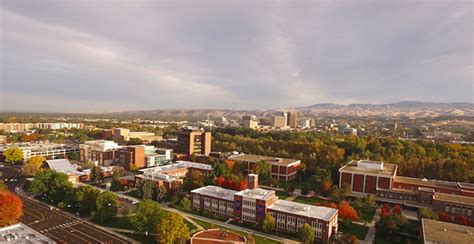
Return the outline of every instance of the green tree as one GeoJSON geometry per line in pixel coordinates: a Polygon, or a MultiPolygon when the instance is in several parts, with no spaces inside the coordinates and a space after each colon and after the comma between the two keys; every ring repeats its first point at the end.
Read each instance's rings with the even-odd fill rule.
{"type": "Polygon", "coordinates": [[[438,220],[439,216],[437,213],[430,209],[426,208],[420,208],[418,211],[418,219],[421,221],[422,218],[426,218],[436,220],[438,220]]]}
{"type": "Polygon", "coordinates": [[[189,176],[189,185],[186,190],[191,190],[205,186],[204,185],[204,178],[200,170],[192,170],[189,176]]]}
{"type": "Polygon", "coordinates": [[[9,147],[11,148],[7,148],[3,153],[4,158],[5,156],[5,162],[12,164],[21,163],[23,160],[23,156],[24,158],[23,152],[17,147],[9,147]]]}
{"type": "Polygon", "coordinates": [[[140,195],[141,195],[143,199],[154,199],[156,191],[156,183],[155,183],[152,181],[147,180],[143,182],[140,188],[140,195]]]}
{"type": "Polygon", "coordinates": [[[131,222],[136,229],[141,232],[145,232],[146,231],[151,232],[155,232],[158,224],[160,223],[165,213],[161,208],[160,205],[152,200],[147,199],[140,202],[137,209],[135,213],[131,218],[131,222]]]}
{"type": "Polygon", "coordinates": [[[191,204],[192,206],[190,199],[186,197],[184,197],[181,201],[181,207],[186,210],[189,211],[191,210],[191,204]]]}
{"type": "Polygon", "coordinates": [[[255,166],[254,171],[254,173],[259,175],[259,181],[263,183],[264,184],[269,184],[271,181],[271,164],[264,160],[260,160],[255,166]]]}
{"type": "Polygon", "coordinates": [[[21,169],[23,175],[27,176],[31,176],[39,172],[40,171],[44,161],[44,158],[39,156],[33,156],[23,165],[22,170],[21,169]]]}
{"type": "Polygon", "coordinates": [[[67,174],[60,173],[50,169],[46,169],[37,173],[34,177],[31,185],[30,190],[36,194],[43,195],[44,199],[49,200],[55,203],[64,202],[68,197],[72,196],[72,184],[69,180],[67,174]]]}
{"type": "Polygon", "coordinates": [[[7,187],[3,181],[4,180],[0,181],[0,190],[8,189],[7,188],[7,187]]]}
{"type": "Polygon", "coordinates": [[[301,242],[306,244],[309,243],[313,243],[313,242],[315,235],[314,231],[312,230],[310,225],[306,223],[298,230],[298,235],[301,242]]]}
{"type": "Polygon", "coordinates": [[[370,207],[374,207],[376,204],[376,196],[373,194],[369,194],[365,200],[365,204],[370,207]]]}
{"type": "Polygon", "coordinates": [[[103,178],[103,174],[100,167],[98,166],[93,166],[91,170],[91,177],[90,177],[92,182],[95,183],[99,183],[101,182],[103,178]]]}
{"type": "Polygon", "coordinates": [[[81,215],[86,216],[90,215],[94,210],[97,200],[98,194],[99,196],[100,191],[90,186],[81,186],[74,191],[74,197],[73,195],[74,204],[76,209],[81,215]]]}
{"type": "Polygon", "coordinates": [[[73,161],[79,161],[79,154],[78,152],[74,152],[70,154],[69,155],[69,159],[73,161]]]}
{"type": "Polygon", "coordinates": [[[109,191],[104,191],[100,193],[99,193],[96,200],[95,207],[92,217],[95,220],[102,222],[115,216],[116,216],[118,208],[118,200],[117,195],[109,191]]]}
{"type": "Polygon", "coordinates": [[[159,243],[164,244],[172,244],[176,241],[183,238],[189,239],[189,232],[187,227],[184,221],[184,218],[178,214],[169,212],[164,217],[157,227],[157,234],[159,243]]]}
{"type": "Polygon", "coordinates": [[[167,192],[166,188],[163,186],[158,186],[160,187],[156,187],[156,199],[158,202],[162,202],[165,199],[167,192]]]}
{"type": "Polygon", "coordinates": [[[132,172],[137,172],[138,170],[138,166],[136,164],[130,163],[129,166],[129,170],[132,172]]]}
{"type": "Polygon", "coordinates": [[[120,182],[120,174],[118,168],[116,168],[113,170],[113,174],[111,184],[110,190],[113,191],[118,191],[122,190],[122,186],[120,182]]]}
{"type": "Polygon", "coordinates": [[[143,143],[143,141],[139,138],[130,138],[129,141],[126,142],[127,145],[142,145],[143,143]]]}
{"type": "Polygon", "coordinates": [[[269,233],[275,230],[276,225],[276,221],[275,220],[270,214],[266,214],[262,222],[262,229],[267,233],[269,233]]]}

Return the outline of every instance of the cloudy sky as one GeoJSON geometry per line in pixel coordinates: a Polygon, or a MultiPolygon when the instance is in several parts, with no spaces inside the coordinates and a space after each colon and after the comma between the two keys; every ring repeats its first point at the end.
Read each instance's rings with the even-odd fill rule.
{"type": "Polygon", "coordinates": [[[346,104],[353,103],[386,103],[407,100],[442,102],[473,102],[473,14],[471,1],[286,1],[143,1],[63,1],[0,0],[1,39],[0,94],[0,111],[20,111],[89,112],[165,108],[225,108],[242,109],[302,106],[326,102],[346,104]]]}

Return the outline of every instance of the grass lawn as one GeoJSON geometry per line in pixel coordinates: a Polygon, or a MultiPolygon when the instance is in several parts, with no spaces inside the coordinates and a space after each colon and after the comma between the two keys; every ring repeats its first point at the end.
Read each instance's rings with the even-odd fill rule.
{"type": "Polygon", "coordinates": [[[277,195],[279,199],[283,200],[289,197],[290,196],[292,195],[282,191],[276,191],[276,195],[277,195]]]}
{"type": "MultiPolygon", "coordinates": [[[[279,242],[272,240],[266,239],[266,238],[254,235],[251,235],[255,242],[255,244],[278,244],[279,242]]],[[[211,228],[216,227],[216,225],[212,224],[208,222],[192,218],[193,220],[204,228],[208,229],[211,228]]],[[[249,234],[245,232],[240,231],[236,229],[226,228],[227,227],[218,226],[220,228],[225,229],[236,232],[243,235],[247,237],[249,234]]]]}
{"type": "Polygon", "coordinates": [[[202,211],[197,211],[193,209],[192,209],[188,211],[183,208],[178,204],[171,204],[170,207],[177,209],[181,211],[190,213],[208,218],[209,218],[220,221],[227,221],[229,218],[213,214],[214,213],[202,211]]]}
{"type": "Polygon", "coordinates": [[[364,207],[360,209],[361,216],[360,217],[360,222],[364,222],[365,221],[369,223],[371,222],[374,216],[376,211],[376,207],[364,207]]]}
{"type": "Polygon", "coordinates": [[[384,244],[401,243],[420,244],[424,243],[423,242],[421,238],[408,238],[404,236],[396,235],[398,236],[389,235],[391,236],[386,235],[376,234],[375,239],[375,243],[378,244],[384,244]]]}
{"type": "Polygon", "coordinates": [[[343,232],[345,234],[355,235],[360,240],[364,240],[369,228],[368,227],[356,224],[353,224],[349,227],[345,227],[344,225],[340,224],[339,225],[339,231],[343,232]]]}
{"type": "Polygon", "coordinates": [[[292,201],[306,204],[313,205],[317,202],[321,202],[321,203],[325,201],[326,200],[317,197],[313,197],[309,198],[298,196],[297,198],[292,201]]]}

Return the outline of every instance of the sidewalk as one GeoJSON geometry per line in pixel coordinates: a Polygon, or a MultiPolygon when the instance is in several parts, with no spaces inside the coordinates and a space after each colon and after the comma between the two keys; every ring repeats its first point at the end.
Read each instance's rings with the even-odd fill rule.
{"type": "Polygon", "coordinates": [[[366,225],[370,228],[369,229],[363,241],[360,241],[360,243],[368,244],[372,244],[374,242],[375,232],[376,234],[375,224],[380,218],[380,213],[381,209],[379,206],[376,210],[375,214],[371,222],[366,225]]]}

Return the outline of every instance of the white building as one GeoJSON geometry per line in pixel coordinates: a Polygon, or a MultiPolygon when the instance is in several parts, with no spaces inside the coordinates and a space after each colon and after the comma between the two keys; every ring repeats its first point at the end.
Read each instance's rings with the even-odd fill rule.
{"type": "Polygon", "coordinates": [[[24,162],[35,156],[41,156],[41,157],[54,159],[57,158],[64,157],[69,154],[75,152],[79,152],[79,148],[75,145],[51,143],[36,142],[32,143],[28,142],[29,143],[15,143],[2,145],[0,148],[0,155],[7,149],[13,147],[18,147],[23,153],[24,162]]]}
{"type": "Polygon", "coordinates": [[[27,226],[22,223],[17,224],[8,226],[0,228],[0,243],[19,243],[17,244],[26,243],[24,244],[32,243],[52,244],[57,243],[39,232],[27,226]]]}

